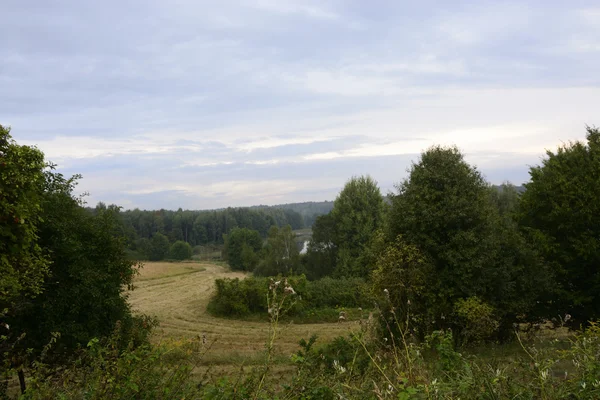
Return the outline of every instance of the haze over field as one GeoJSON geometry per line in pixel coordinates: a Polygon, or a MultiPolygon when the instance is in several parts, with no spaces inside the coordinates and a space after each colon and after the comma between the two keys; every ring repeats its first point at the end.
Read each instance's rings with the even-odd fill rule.
{"type": "Polygon", "coordinates": [[[12,136],[21,144],[37,144],[64,174],[83,173],[80,190],[91,192],[90,205],[100,200],[132,208],[209,208],[333,199],[350,175],[371,174],[385,192],[406,175],[406,166],[431,144],[457,144],[494,184],[509,179],[517,185],[528,179],[528,165],[538,164],[544,151],[566,141],[585,138],[584,124],[598,124],[600,49],[600,7],[593,1],[465,2],[404,2],[247,0],[243,1],[93,1],[2,1],[0,85],[0,123],[13,126],[12,136]]]}

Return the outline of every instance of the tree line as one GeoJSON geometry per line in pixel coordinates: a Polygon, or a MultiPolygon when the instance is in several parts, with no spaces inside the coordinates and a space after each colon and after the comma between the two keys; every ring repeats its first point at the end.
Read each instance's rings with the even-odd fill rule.
{"type": "Polygon", "coordinates": [[[506,338],[517,323],[552,320],[559,324],[577,326],[600,317],[600,130],[588,127],[585,142],[566,143],[555,152],[548,151],[540,166],[530,167],[531,180],[521,188],[507,183],[499,187],[493,187],[476,167],[467,163],[459,148],[435,146],[426,150],[410,168],[408,177],[399,183],[387,202],[372,177],[364,176],[351,178],[337,197],[329,214],[317,217],[306,257],[282,252],[285,234],[275,229],[269,237],[267,246],[262,246],[256,233],[249,230],[232,233],[227,242],[232,268],[254,271],[256,275],[285,275],[304,274],[312,280],[328,276],[340,278],[358,277],[369,281],[375,293],[383,296],[382,304],[390,303],[402,322],[411,315],[413,328],[420,338],[434,331],[451,328],[463,338],[506,338]]]}
{"type": "Polygon", "coordinates": [[[197,211],[179,209],[175,211],[162,209],[158,210],[142,210],[138,209],[121,211],[117,206],[107,206],[103,203],[99,203],[96,207],[87,209],[92,213],[110,208],[117,214],[121,225],[120,232],[127,240],[127,246],[136,258],[156,261],[168,258],[180,259],[187,251],[187,247],[183,243],[189,246],[223,245],[227,234],[235,228],[244,228],[257,231],[260,237],[265,238],[272,226],[282,227],[288,225],[295,229],[301,229],[305,227],[303,217],[297,212],[290,209],[283,209],[274,207],[256,208],[228,208],[219,210],[197,211]],[[175,249],[171,248],[176,244],[175,249]]]}

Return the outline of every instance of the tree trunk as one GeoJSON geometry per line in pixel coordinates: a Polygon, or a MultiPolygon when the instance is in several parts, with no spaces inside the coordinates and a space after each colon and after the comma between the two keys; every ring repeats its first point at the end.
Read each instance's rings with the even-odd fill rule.
{"type": "Polygon", "coordinates": [[[24,372],[22,368],[21,367],[18,371],[18,375],[21,392],[23,394],[25,393],[26,389],[26,385],[24,372]]]}

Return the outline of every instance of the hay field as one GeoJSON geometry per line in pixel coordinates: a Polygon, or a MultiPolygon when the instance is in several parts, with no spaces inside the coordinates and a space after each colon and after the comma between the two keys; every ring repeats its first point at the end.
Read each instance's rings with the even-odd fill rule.
{"type": "MultiPolygon", "coordinates": [[[[209,342],[216,341],[201,363],[205,366],[218,366],[223,371],[232,370],[242,365],[255,365],[262,362],[262,356],[269,333],[269,326],[267,322],[244,321],[216,318],[206,313],[206,307],[214,287],[214,279],[219,278],[244,278],[246,274],[239,272],[231,272],[225,267],[212,264],[190,263],[157,263],[147,262],[135,282],[136,289],[130,294],[130,300],[133,310],[157,317],[161,325],[156,329],[154,340],[190,338],[205,334],[209,342]]],[[[298,342],[301,338],[308,339],[313,333],[318,335],[318,343],[324,343],[337,336],[346,335],[352,330],[358,329],[358,323],[350,321],[345,323],[303,324],[285,323],[275,349],[276,358],[284,365],[291,354],[299,349],[298,342]]]]}

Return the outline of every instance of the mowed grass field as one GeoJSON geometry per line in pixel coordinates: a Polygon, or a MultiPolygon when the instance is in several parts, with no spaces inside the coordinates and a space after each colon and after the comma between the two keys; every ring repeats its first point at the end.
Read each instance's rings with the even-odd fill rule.
{"type": "MultiPolygon", "coordinates": [[[[206,263],[182,263],[146,262],[135,282],[135,289],[130,295],[129,299],[134,311],[157,317],[160,323],[154,334],[153,340],[157,342],[174,339],[196,338],[205,335],[208,342],[213,344],[200,363],[200,370],[211,367],[211,371],[224,374],[239,369],[241,365],[248,366],[257,365],[263,362],[265,346],[269,336],[270,328],[269,322],[241,321],[214,317],[207,313],[206,308],[214,288],[214,281],[218,278],[246,278],[244,273],[229,271],[227,267],[206,263]]],[[[318,343],[328,342],[335,337],[348,334],[353,330],[359,329],[358,321],[349,321],[342,323],[303,324],[287,322],[280,325],[282,330],[275,346],[275,358],[281,372],[291,367],[288,357],[299,349],[298,341],[303,338],[308,339],[313,333],[318,335],[318,343]]]]}

